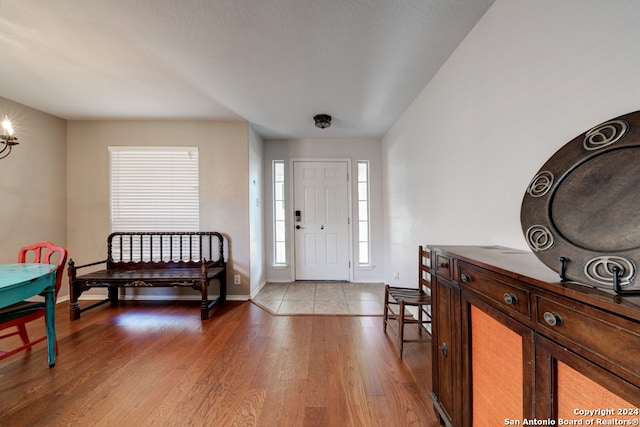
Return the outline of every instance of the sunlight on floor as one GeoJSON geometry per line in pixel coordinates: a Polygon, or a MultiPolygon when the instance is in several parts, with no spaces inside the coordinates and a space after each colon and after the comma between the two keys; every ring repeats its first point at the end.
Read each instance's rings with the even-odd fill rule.
{"type": "Polygon", "coordinates": [[[115,325],[125,328],[128,330],[138,332],[145,332],[165,330],[179,330],[191,332],[200,332],[202,329],[202,323],[199,317],[179,315],[170,315],[166,313],[160,314],[134,312],[129,313],[122,313],[115,317],[115,325]]]}

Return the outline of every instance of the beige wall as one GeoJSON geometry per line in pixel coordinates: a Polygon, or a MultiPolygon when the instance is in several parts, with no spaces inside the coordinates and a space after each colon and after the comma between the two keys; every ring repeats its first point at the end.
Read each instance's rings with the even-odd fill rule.
{"type": "MultiPolygon", "coordinates": [[[[12,121],[19,143],[8,157],[0,160],[0,193],[2,214],[0,221],[0,263],[13,263],[17,261],[17,255],[20,247],[44,240],[63,246],[67,246],[66,211],[66,121],[0,97],[0,118],[8,117],[12,121]]],[[[68,293],[65,279],[60,295],[61,298],[68,293]]]]}
{"type": "MultiPolygon", "coordinates": [[[[109,146],[195,146],[199,147],[200,171],[200,224],[203,231],[219,231],[228,238],[228,293],[231,299],[249,296],[250,246],[248,202],[249,198],[249,169],[248,122],[184,121],[144,121],[69,121],[67,143],[67,203],[68,244],[70,255],[78,265],[106,259],[106,239],[110,231],[109,206],[109,146]],[[245,276],[242,285],[233,285],[233,273],[245,276]]],[[[193,295],[185,291],[187,297],[193,295]]]]}
{"type": "Polygon", "coordinates": [[[385,137],[383,141],[385,218],[385,276],[393,284],[393,272],[399,271],[401,280],[406,277],[414,281],[417,267],[416,251],[419,244],[497,244],[527,249],[520,223],[520,207],[527,185],[544,162],[570,140],[603,121],[640,109],[640,51],[634,41],[640,40],[640,2],[631,0],[585,2],[581,0],[550,1],[497,0],[468,36],[385,137]]]}

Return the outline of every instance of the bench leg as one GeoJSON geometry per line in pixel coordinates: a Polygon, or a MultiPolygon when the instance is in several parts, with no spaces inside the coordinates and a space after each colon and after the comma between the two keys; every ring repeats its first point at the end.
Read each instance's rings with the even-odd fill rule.
{"type": "Polygon", "coordinates": [[[108,289],[108,298],[112,306],[117,306],[119,303],[118,292],[118,288],[116,287],[111,287],[111,285],[108,289]]]}
{"type": "Polygon", "coordinates": [[[78,285],[72,280],[70,280],[69,293],[70,291],[70,320],[79,320],[81,311],[79,306],[78,299],[81,293],[82,292],[78,289],[78,285]]]}
{"type": "Polygon", "coordinates": [[[77,300],[75,301],[70,301],[70,320],[78,320],[80,317],[80,310],[78,301],[77,300]]]}
{"type": "Polygon", "coordinates": [[[201,320],[208,320],[209,316],[208,317],[209,310],[207,301],[202,301],[201,304],[201,320]]]}
{"type": "Polygon", "coordinates": [[[224,270],[222,274],[215,277],[210,280],[218,280],[219,284],[219,296],[216,298],[210,301],[208,297],[208,286],[210,283],[203,279],[201,286],[202,297],[201,304],[201,320],[205,320],[209,319],[209,311],[217,304],[226,302],[226,279],[224,270]]]}
{"type": "Polygon", "coordinates": [[[220,291],[220,302],[224,303],[225,301],[226,303],[226,285],[226,270],[220,275],[219,279],[220,291]]]}
{"type": "Polygon", "coordinates": [[[203,278],[200,283],[201,291],[201,320],[206,320],[209,318],[208,313],[209,313],[208,294],[208,283],[206,279],[206,271],[203,267],[203,278]]]}

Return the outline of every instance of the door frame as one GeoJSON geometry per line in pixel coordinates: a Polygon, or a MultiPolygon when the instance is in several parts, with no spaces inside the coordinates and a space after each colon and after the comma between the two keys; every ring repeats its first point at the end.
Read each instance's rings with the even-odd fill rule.
{"type": "Polygon", "coordinates": [[[287,213],[288,220],[289,218],[292,254],[292,270],[293,280],[296,280],[297,273],[296,244],[295,233],[294,202],[295,198],[294,163],[297,162],[346,162],[348,178],[347,183],[347,198],[348,214],[347,237],[348,271],[349,282],[353,282],[354,274],[354,268],[353,255],[354,251],[353,244],[353,223],[354,207],[352,201],[352,193],[353,179],[352,162],[351,158],[347,157],[326,158],[322,157],[295,157],[289,159],[289,181],[291,184],[289,187],[289,199],[291,203],[287,213]]]}

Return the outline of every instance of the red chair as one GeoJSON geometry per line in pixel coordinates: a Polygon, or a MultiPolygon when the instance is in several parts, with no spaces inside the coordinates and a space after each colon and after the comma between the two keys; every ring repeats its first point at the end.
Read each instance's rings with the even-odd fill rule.
{"type": "MultiPolygon", "coordinates": [[[[46,340],[46,335],[35,340],[31,341],[27,332],[26,327],[27,323],[45,316],[45,306],[44,302],[35,302],[23,301],[1,309],[0,310],[0,331],[4,330],[8,328],[15,327],[15,331],[4,335],[0,335],[0,339],[8,338],[15,335],[19,335],[22,341],[23,345],[13,350],[6,352],[0,351],[0,360],[6,358],[23,350],[30,350],[33,345],[46,340]]],[[[40,242],[33,245],[24,247],[20,249],[18,257],[18,263],[45,263],[57,265],[55,289],[55,297],[57,300],[57,295],[62,283],[63,272],[67,257],[67,251],[64,247],[57,246],[49,242],[40,242]]],[[[58,349],[56,344],[56,354],[58,349]]]]}

